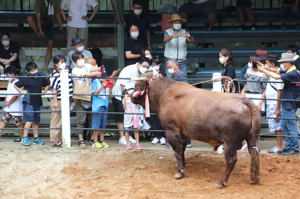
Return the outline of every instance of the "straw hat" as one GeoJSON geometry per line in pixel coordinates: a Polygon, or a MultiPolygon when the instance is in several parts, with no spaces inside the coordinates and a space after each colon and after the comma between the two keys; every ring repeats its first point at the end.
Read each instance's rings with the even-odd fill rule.
{"type": "Polygon", "coordinates": [[[183,18],[178,14],[173,14],[172,13],[171,18],[168,22],[172,23],[174,21],[181,21],[183,23],[187,22],[185,21],[187,20],[183,18]]]}
{"type": "Polygon", "coordinates": [[[294,58],[294,55],[290,53],[283,53],[282,52],[281,57],[278,61],[279,63],[284,62],[293,62],[296,61],[292,58],[294,58]]]}

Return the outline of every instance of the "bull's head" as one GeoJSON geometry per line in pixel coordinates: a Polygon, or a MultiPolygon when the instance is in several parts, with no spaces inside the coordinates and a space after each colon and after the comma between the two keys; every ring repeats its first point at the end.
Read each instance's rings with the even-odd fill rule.
{"type": "Polygon", "coordinates": [[[145,107],[145,98],[147,91],[147,90],[149,86],[149,80],[145,77],[142,77],[134,79],[136,80],[135,87],[134,91],[131,96],[133,104],[140,104],[144,109],[145,107]]]}

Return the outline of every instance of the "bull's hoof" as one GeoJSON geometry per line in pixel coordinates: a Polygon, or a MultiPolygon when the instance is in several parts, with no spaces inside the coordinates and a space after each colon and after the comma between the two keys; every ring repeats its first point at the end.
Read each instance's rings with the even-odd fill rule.
{"type": "Polygon", "coordinates": [[[220,188],[225,188],[227,183],[223,182],[224,183],[217,183],[215,186],[215,188],[222,189],[220,188]]]}
{"type": "Polygon", "coordinates": [[[184,174],[182,172],[178,172],[174,175],[174,179],[180,179],[184,177],[184,174]]]}

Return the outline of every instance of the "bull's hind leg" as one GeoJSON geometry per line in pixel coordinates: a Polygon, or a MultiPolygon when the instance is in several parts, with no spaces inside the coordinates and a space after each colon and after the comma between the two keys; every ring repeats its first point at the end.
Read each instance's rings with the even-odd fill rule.
{"type": "Polygon", "coordinates": [[[256,140],[255,136],[248,136],[250,137],[246,139],[248,146],[248,150],[250,154],[251,158],[250,175],[250,184],[258,184],[260,180],[259,177],[259,151],[257,139],[256,140]]]}
{"type": "Polygon", "coordinates": [[[166,136],[168,141],[172,147],[175,154],[175,157],[177,161],[177,172],[174,176],[175,179],[179,179],[183,177],[184,175],[185,159],[184,154],[186,147],[187,141],[182,137],[180,133],[175,133],[170,131],[166,131],[166,136]]]}
{"type": "Polygon", "coordinates": [[[228,181],[228,179],[237,161],[237,150],[233,147],[231,147],[226,144],[224,144],[224,151],[226,162],[226,169],[218,184],[217,183],[217,188],[222,188],[226,186],[228,181]]]}

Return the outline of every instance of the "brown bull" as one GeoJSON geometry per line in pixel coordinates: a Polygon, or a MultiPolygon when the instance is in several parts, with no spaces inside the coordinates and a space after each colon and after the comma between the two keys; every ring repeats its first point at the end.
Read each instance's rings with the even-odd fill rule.
{"type": "Polygon", "coordinates": [[[251,156],[250,176],[251,184],[255,184],[259,183],[259,152],[257,144],[260,131],[260,115],[258,110],[252,102],[238,95],[214,92],[196,88],[186,83],[176,81],[163,77],[159,77],[155,79],[151,79],[152,75],[146,74],[147,79],[137,81],[135,87],[135,93],[133,93],[133,102],[141,105],[145,107],[145,97],[148,92],[151,112],[156,112],[166,133],[167,139],[174,151],[177,162],[177,172],[174,177],[178,179],[183,177],[184,173],[185,159],[184,154],[187,143],[190,138],[208,143],[215,149],[222,144],[224,145],[224,151],[226,162],[226,169],[216,186],[221,187],[226,186],[229,177],[237,161],[237,152],[242,146],[243,140],[247,140],[248,150],[251,156]]]}

